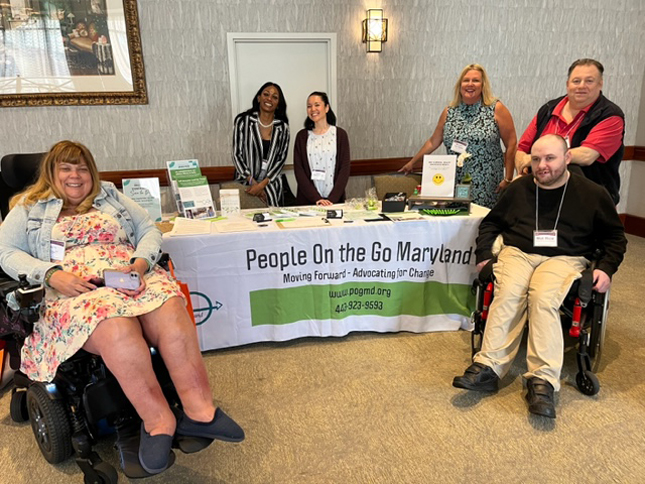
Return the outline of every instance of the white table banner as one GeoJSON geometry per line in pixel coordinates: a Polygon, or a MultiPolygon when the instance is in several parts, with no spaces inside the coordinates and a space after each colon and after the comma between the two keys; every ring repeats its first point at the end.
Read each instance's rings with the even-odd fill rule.
{"type": "Polygon", "coordinates": [[[189,284],[202,350],[234,346],[261,341],[281,341],[307,336],[341,336],[353,331],[407,331],[418,332],[468,329],[473,300],[470,289],[475,273],[475,240],[484,209],[474,206],[477,215],[395,223],[381,222],[295,230],[278,230],[182,237],[164,237],[163,248],[172,256],[178,278],[189,284]]]}

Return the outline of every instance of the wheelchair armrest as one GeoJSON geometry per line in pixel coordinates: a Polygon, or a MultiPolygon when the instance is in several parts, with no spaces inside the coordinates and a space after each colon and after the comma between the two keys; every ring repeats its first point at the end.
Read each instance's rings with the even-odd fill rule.
{"type": "Polygon", "coordinates": [[[478,278],[481,283],[485,283],[493,281],[493,266],[497,261],[497,256],[493,256],[488,262],[482,269],[478,274],[478,278]]]}
{"type": "Polygon", "coordinates": [[[581,278],[576,281],[578,285],[577,294],[579,298],[581,303],[585,305],[590,301],[592,297],[593,279],[593,264],[592,266],[584,270],[582,274],[581,278]]]}
{"type": "Polygon", "coordinates": [[[157,262],[158,265],[164,269],[164,270],[169,271],[169,267],[170,257],[168,253],[164,251],[157,262]]]}

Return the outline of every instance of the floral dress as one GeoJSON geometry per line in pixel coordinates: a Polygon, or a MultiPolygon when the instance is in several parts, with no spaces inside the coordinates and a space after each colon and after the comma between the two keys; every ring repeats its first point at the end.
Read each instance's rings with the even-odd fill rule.
{"type": "Polygon", "coordinates": [[[461,183],[465,175],[469,174],[472,179],[471,194],[474,203],[490,208],[494,206],[497,200],[496,188],[504,178],[504,154],[501,147],[499,128],[495,120],[495,102],[489,106],[484,106],[480,101],[472,105],[463,103],[456,107],[449,107],[444,128],[443,142],[449,154],[459,154],[450,149],[455,139],[469,143],[465,151],[472,156],[465,161],[463,168],[457,168],[456,181],[461,183]]]}
{"type": "MultiPolygon", "coordinates": [[[[123,317],[134,317],[146,314],[158,308],[168,299],[175,296],[183,297],[178,286],[163,269],[157,266],[145,275],[146,289],[139,295],[132,297],[108,287],[101,287],[75,297],[68,297],[52,288],[47,288],[39,322],[34,325],[34,331],[25,341],[21,354],[22,370],[31,380],[51,382],[59,365],[80,350],[100,322],[108,318],[123,317]]],[[[104,269],[121,268],[128,265],[134,250],[120,224],[112,216],[96,211],[85,214],[59,218],[52,231],[52,240],[65,240],[65,259],[60,263],[65,271],[70,272],[84,279],[101,278],[104,269]]]]}

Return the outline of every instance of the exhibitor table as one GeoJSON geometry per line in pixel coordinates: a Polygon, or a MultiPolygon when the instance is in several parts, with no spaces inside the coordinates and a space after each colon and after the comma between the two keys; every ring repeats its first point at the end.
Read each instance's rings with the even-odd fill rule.
{"type": "Polygon", "coordinates": [[[479,224],[488,210],[473,204],[470,216],[435,217],[417,221],[375,222],[333,220],[333,226],[302,229],[280,229],[273,221],[255,231],[204,235],[176,236],[164,235],[163,248],[173,259],[177,277],[189,285],[202,351],[264,341],[283,341],[306,336],[343,336],[353,331],[410,332],[447,331],[470,328],[469,317],[473,302],[470,287],[475,274],[475,240],[479,224]]]}

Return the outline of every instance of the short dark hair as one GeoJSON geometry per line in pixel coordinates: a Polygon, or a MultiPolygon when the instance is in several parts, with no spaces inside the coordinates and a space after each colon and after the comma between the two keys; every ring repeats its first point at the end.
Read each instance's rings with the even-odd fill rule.
{"type": "Polygon", "coordinates": [[[602,79],[604,71],[604,67],[599,61],[589,58],[583,58],[577,60],[572,63],[568,70],[568,77],[570,77],[572,72],[576,66],[587,66],[591,65],[595,66],[598,70],[602,79]]]}
{"type": "MultiPolygon", "coordinates": [[[[329,109],[326,115],[327,124],[335,126],[336,124],[336,117],[329,103],[328,95],[324,92],[314,91],[309,95],[307,99],[313,96],[317,96],[321,98],[326,106],[329,106],[329,109]]],[[[307,116],[304,122],[305,129],[310,130],[314,129],[315,123],[307,116]]]]}
{"type": "Polygon", "coordinates": [[[282,91],[281,87],[277,84],[270,81],[263,84],[258,91],[254,97],[252,101],[252,108],[241,114],[251,114],[260,112],[260,105],[258,98],[265,88],[272,86],[275,87],[279,94],[279,100],[278,105],[274,113],[275,118],[283,121],[287,124],[289,123],[288,118],[286,112],[287,108],[287,104],[282,91]]]}

